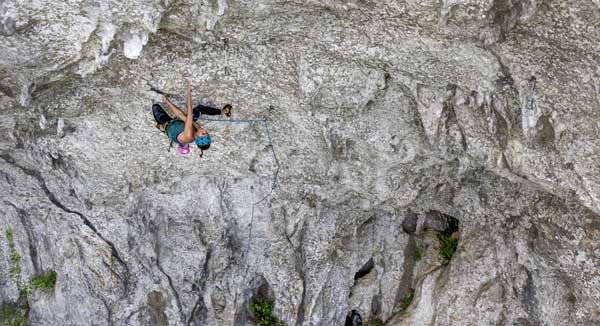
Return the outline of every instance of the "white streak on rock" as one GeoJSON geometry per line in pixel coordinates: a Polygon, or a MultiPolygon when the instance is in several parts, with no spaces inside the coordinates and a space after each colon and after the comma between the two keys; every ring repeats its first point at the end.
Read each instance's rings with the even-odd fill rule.
{"type": "Polygon", "coordinates": [[[125,39],[124,46],[124,54],[126,58],[133,59],[137,59],[140,55],[144,46],[148,41],[148,34],[141,31],[133,32],[125,39]]]}
{"type": "Polygon", "coordinates": [[[65,133],[64,132],[65,123],[63,118],[59,118],[57,122],[57,136],[60,138],[64,137],[65,133]]]}
{"type": "Polygon", "coordinates": [[[45,114],[41,114],[40,117],[39,125],[42,130],[44,130],[46,128],[47,124],[47,120],[45,116],[43,115],[45,114]]]}
{"type": "Polygon", "coordinates": [[[98,30],[98,36],[100,37],[101,41],[101,50],[104,55],[108,50],[110,45],[110,44],[114,38],[116,32],[116,28],[113,24],[109,22],[110,23],[105,23],[101,24],[98,30]]]}

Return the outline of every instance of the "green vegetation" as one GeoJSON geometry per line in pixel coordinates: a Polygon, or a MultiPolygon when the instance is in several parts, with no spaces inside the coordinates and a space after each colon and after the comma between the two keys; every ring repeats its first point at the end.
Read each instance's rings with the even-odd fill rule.
{"type": "Polygon", "coordinates": [[[53,289],[56,283],[57,273],[52,270],[48,272],[47,273],[40,276],[34,277],[30,280],[30,284],[33,289],[49,290],[53,289]]]}
{"type": "Polygon", "coordinates": [[[372,318],[368,324],[370,326],[383,326],[384,324],[384,322],[379,318],[378,317],[374,317],[373,320],[372,318]]]}
{"type": "Polygon", "coordinates": [[[17,282],[19,282],[20,276],[22,270],[20,265],[21,257],[16,248],[12,231],[10,228],[7,228],[5,232],[8,241],[10,261],[12,266],[9,270],[9,274],[13,279],[17,279],[17,282]]]}
{"type": "Polygon", "coordinates": [[[440,244],[439,254],[443,260],[444,264],[448,264],[456,250],[458,245],[458,239],[453,234],[459,230],[459,221],[452,217],[448,217],[448,227],[442,232],[438,236],[440,244]]]}
{"type": "Polygon", "coordinates": [[[441,234],[438,237],[438,238],[440,242],[440,247],[439,252],[444,261],[444,264],[448,264],[453,255],[456,250],[458,243],[458,239],[454,239],[452,236],[448,236],[441,234]]]}
{"type": "Polygon", "coordinates": [[[21,284],[19,292],[21,296],[29,296],[33,290],[38,289],[48,292],[54,288],[56,281],[57,273],[51,269],[50,271],[46,273],[39,276],[32,277],[29,282],[25,284],[21,284]]]}
{"type": "Polygon", "coordinates": [[[283,322],[279,321],[279,320],[272,316],[273,304],[266,301],[252,301],[250,304],[250,308],[254,315],[255,321],[259,326],[284,326],[283,322]]]}
{"type": "Polygon", "coordinates": [[[28,326],[28,321],[23,311],[14,305],[4,304],[0,306],[0,325],[21,326],[28,326]]]}
{"type": "Polygon", "coordinates": [[[404,297],[400,302],[400,309],[403,311],[407,309],[409,307],[413,300],[414,295],[414,291],[413,289],[409,289],[407,293],[406,293],[404,297]]]}
{"type": "Polygon", "coordinates": [[[422,259],[424,254],[424,249],[421,244],[417,244],[415,248],[414,258],[416,262],[422,259]]]}
{"type": "Polygon", "coordinates": [[[10,277],[15,281],[21,297],[28,297],[34,289],[39,289],[47,291],[54,288],[56,281],[57,273],[51,270],[45,274],[31,278],[29,281],[25,282],[21,279],[22,268],[20,264],[21,260],[21,257],[15,245],[12,229],[7,228],[5,232],[9,247],[11,267],[9,270],[10,277]]]}

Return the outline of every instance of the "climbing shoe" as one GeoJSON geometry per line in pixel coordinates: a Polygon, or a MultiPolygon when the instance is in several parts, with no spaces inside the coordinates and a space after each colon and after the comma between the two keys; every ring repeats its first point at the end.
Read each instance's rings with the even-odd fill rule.
{"type": "Polygon", "coordinates": [[[224,116],[231,117],[232,115],[232,106],[231,104],[227,104],[223,107],[222,112],[226,115],[224,116]]]}
{"type": "Polygon", "coordinates": [[[179,144],[178,145],[178,150],[181,155],[185,155],[190,153],[190,149],[189,144],[183,144],[185,145],[179,144]]]}
{"type": "Polygon", "coordinates": [[[353,309],[347,314],[346,319],[344,326],[363,326],[363,322],[361,316],[358,312],[358,311],[353,309]]]}
{"type": "Polygon", "coordinates": [[[171,119],[170,117],[159,104],[153,104],[152,107],[152,112],[155,120],[158,125],[162,125],[170,121],[171,119]]]}

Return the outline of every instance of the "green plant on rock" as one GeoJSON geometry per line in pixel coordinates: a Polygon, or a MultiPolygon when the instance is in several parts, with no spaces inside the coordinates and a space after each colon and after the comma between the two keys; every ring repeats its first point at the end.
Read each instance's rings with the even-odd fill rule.
{"type": "Polygon", "coordinates": [[[9,247],[9,253],[10,261],[12,266],[9,270],[9,275],[14,279],[19,279],[22,270],[20,265],[21,257],[16,247],[12,230],[13,229],[7,228],[5,232],[9,247]]]}
{"type": "Polygon", "coordinates": [[[45,291],[51,290],[55,287],[57,275],[58,274],[54,271],[52,270],[40,276],[33,277],[30,281],[31,288],[36,289],[47,290],[45,291]]]}
{"type": "Polygon", "coordinates": [[[273,307],[272,303],[266,301],[258,300],[250,302],[250,308],[254,315],[256,323],[261,326],[283,326],[284,324],[276,318],[272,316],[273,307]]]}
{"type": "Polygon", "coordinates": [[[372,318],[368,324],[370,326],[383,326],[384,324],[384,322],[379,318],[378,317],[374,317],[373,320],[372,318]]]}
{"type": "Polygon", "coordinates": [[[414,257],[415,261],[420,261],[423,257],[424,253],[424,249],[422,245],[418,244],[417,244],[415,248],[414,257]]]}
{"type": "Polygon", "coordinates": [[[456,236],[457,232],[459,229],[459,222],[456,218],[448,217],[448,227],[442,232],[438,235],[438,239],[440,244],[439,253],[445,265],[449,263],[457,248],[459,239],[456,236]]]}
{"type": "Polygon", "coordinates": [[[449,236],[441,234],[438,237],[438,238],[440,242],[440,247],[439,251],[440,255],[444,261],[444,264],[448,264],[453,255],[457,248],[458,243],[458,239],[453,238],[451,235],[449,236]]]}
{"type": "Polygon", "coordinates": [[[33,277],[28,281],[23,281],[21,278],[22,269],[20,263],[21,257],[16,247],[12,230],[8,227],[5,232],[9,247],[9,253],[11,265],[9,272],[10,277],[15,281],[21,297],[28,297],[34,289],[39,289],[47,291],[53,289],[56,283],[57,273],[52,270],[42,275],[33,277]]]}
{"type": "Polygon", "coordinates": [[[0,305],[0,325],[21,326],[28,326],[28,321],[25,315],[21,309],[14,305],[6,304],[0,305]]]}
{"type": "Polygon", "coordinates": [[[412,289],[408,289],[410,290],[408,291],[400,302],[400,309],[403,311],[407,309],[409,307],[413,300],[414,295],[414,291],[412,289]]]}

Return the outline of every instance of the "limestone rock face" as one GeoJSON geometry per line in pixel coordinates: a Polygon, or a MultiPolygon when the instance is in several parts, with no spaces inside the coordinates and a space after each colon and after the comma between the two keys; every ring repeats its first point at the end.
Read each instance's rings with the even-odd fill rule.
{"type": "Polygon", "coordinates": [[[343,325],[349,311],[356,309],[366,323],[393,325],[590,325],[600,324],[600,6],[598,0],[286,1],[182,1],[0,0],[0,254],[0,303],[3,310],[23,315],[31,325],[255,325],[256,315],[248,306],[261,300],[272,304],[274,317],[289,325],[343,325]],[[233,105],[235,119],[256,119],[260,121],[204,122],[214,141],[201,159],[195,147],[187,157],[168,149],[168,139],[155,128],[150,106],[163,100],[156,90],[179,97],[184,94],[186,78],[192,80],[194,104],[233,105]],[[31,280],[55,270],[57,283],[45,289],[31,280]]]}

